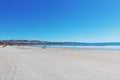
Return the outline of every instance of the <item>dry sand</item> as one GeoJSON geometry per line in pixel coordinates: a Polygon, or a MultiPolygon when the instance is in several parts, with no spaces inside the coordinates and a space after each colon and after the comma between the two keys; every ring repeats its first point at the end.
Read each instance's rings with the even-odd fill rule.
{"type": "Polygon", "coordinates": [[[114,50],[85,50],[69,49],[51,48],[44,49],[32,47],[13,47],[1,48],[0,46],[0,80],[120,80],[120,51],[114,50]]]}

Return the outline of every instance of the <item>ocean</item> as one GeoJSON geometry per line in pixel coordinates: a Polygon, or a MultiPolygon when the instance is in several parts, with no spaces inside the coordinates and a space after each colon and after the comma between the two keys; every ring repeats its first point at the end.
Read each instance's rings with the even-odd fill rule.
{"type": "Polygon", "coordinates": [[[69,48],[82,49],[98,49],[101,50],[99,49],[104,50],[108,50],[106,49],[111,50],[120,50],[120,44],[114,43],[83,43],[85,44],[81,43],[83,44],[79,43],[80,44],[74,43],[76,44],[44,44],[34,45],[32,46],[42,47],[46,48],[44,47],[55,48],[69,48]]]}

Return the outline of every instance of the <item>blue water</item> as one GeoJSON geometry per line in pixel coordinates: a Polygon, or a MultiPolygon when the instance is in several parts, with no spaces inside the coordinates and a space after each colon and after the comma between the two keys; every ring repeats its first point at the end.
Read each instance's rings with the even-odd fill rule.
{"type": "Polygon", "coordinates": [[[70,48],[83,49],[95,49],[108,50],[106,49],[113,50],[120,50],[120,44],[115,44],[117,43],[113,44],[110,44],[106,43],[108,44],[101,43],[103,44],[99,43],[92,43],[94,44],[90,43],[88,44],[47,44],[33,45],[39,47],[43,47],[56,48],[70,48]]]}

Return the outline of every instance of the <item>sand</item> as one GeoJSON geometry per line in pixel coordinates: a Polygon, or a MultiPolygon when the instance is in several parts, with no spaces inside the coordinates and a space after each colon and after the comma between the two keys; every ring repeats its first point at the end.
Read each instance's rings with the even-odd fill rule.
{"type": "Polygon", "coordinates": [[[120,80],[120,51],[118,50],[83,50],[71,49],[53,48],[48,48],[44,49],[35,47],[10,47],[4,48],[0,47],[0,80],[120,80]]]}

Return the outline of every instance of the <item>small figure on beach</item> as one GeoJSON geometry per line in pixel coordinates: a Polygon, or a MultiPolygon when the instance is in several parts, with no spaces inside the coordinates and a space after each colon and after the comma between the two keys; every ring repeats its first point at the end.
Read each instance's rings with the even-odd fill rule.
{"type": "Polygon", "coordinates": [[[41,49],[46,49],[46,45],[45,45],[41,47],[43,48],[41,49]]]}
{"type": "Polygon", "coordinates": [[[45,49],[47,47],[43,46],[42,49],[45,49]]]}

